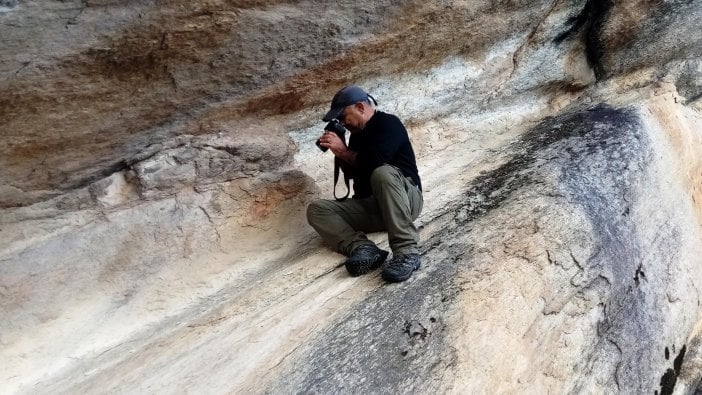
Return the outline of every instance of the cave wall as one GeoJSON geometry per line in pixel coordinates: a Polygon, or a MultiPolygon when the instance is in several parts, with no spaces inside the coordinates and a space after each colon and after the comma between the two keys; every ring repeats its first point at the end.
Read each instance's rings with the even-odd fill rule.
{"type": "MultiPolygon", "coordinates": [[[[0,137],[0,332],[1,380],[17,393],[134,392],[473,392],[623,392],[694,393],[701,378],[699,289],[702,278],[702,158],[701,1],[465,1],[338,3],[314,1],[13,1],[0,1],[0,137]],[[408,283],[387,286],[375,275],[350,279],[341,266],[343,257],[326,249],[303,218],[310,199],[331,196],[331,158],[314,147],[331,95],[349,82],[366,87],[386,111],[398,114],[408,127],[425,187],[425,209],[419,219],[423,267],[408,283]]],[[[383,233],[371,237],[387,247],[383,233]]]]}

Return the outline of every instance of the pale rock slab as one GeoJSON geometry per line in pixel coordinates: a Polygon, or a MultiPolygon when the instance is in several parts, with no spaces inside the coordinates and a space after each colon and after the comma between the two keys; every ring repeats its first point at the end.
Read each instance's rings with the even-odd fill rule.
{"type": "MultiPolygon", "coordinates": [[[[332,5],[322,1],[73,1],[47,2],[0,0],[0,137],[0,360],[0,381],[7,393],[278,393],[282,392],[457,393],[640,393],[695,393],[702,375],[699,304],[702,208],[701,37],[698,33],[702,12],[699,1],[374,2],[332,5]],[[343,271],[343,258],[325,248],[305,222],[304,207],[312,198],[331,196],[331,158],[314,146],[330,96],[347,82],[365,86],[379,99],[382,109],[399,115],[406,123],[418,157],[426,204],[420,220],[423,267],[407,284],[385,285],[376,274],[352,279],[343,271]]],[[[383,233],[371,238],[387,247],[383,233]]]]}

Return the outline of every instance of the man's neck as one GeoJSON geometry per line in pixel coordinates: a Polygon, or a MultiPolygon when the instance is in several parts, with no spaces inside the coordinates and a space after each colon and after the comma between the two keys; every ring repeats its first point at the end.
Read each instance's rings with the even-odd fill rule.
{"type": "Polygon", "coordinates": [[[376,114],[377,110],[375,109],[373,109],[372,112],[370,112],[367,118],[366,118],[364,123],[361,129],[361,130],[365,129],[365,128],[368,123],[373,117],[376,114]]]}

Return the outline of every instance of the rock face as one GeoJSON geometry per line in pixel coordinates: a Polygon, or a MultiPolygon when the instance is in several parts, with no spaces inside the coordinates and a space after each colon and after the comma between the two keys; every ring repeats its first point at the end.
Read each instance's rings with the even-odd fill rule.
{"type": "MultiPolygon", "coordinates": [[[[0,119],[3,143],[0,147],[0,378],[7,393],[173,393],[389,393],[693,393],[702,387],[702,102],[702,1],[363,2],[346,5],[317,1],[80,1],[0,1],[0,119]],[[425,207],[420,219],[422,268],[406,283],[385,285],[376,273],[353,279],[343,270],[343,257],[325,248],[304,219],[306,204],[315,197],[331,197],[331,155],[314,147],[331,94],[348,82],[364,86],[379,100],[381,109],[397,114],[408,125],[423,180],[425,207]]],[[[370,236],[387,248],[383,233],[370,236]]]]}

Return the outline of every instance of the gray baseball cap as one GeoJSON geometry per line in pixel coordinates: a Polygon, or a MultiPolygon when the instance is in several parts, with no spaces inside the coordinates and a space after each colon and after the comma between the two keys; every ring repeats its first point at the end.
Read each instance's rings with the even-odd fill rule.
{"type": "Polygon", "coordinates": [[[368,93],[358,86],[346,86],[337,92],[333,98],[331,104],[331,110],[323,117],[323,121],[327,122],[339,117],[345,107],[356,103],[366,101],[369,97],[368,93]]]}

